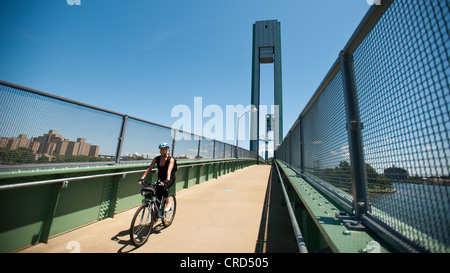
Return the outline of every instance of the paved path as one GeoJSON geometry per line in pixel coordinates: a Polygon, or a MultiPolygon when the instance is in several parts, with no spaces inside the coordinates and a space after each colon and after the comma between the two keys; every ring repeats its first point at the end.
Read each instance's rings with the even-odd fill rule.
{"type": "Polygon", "coordinates": [[[177,211],[173,224],[167,228],[163,228],[159,220],[147,243],[139,248],[135,248],[130,242],[129,233],[129,225],[136,208],[118,214],[113,218],[109,218],[64,234],[51,238],[47,244],[39,244],[20,251],[26,253],[65,253],[73,251],[78,251],[84,253],[130,252],[135,253],[244,253],[267,252],[268,237],[272,237],[272,249],[277,252],[288,252],[295,249],[286,245],[292,246],[294,242],[289,220],[285,207],[281,207],[270,202],[271,193],[275,185],[279,187],[278,183],[269,183],[270,166],[264,165],[257,165],[230,173],[184,190],[177,192],[177,211]],[[275,207],[271,211],[276,213],[275,236],[268,236],[269,218],[269,207],[275,207]],[[283,243],[277,236],[282,236],[283,243]],[[283,242],[287,240],[289,244],[283,242]]]}

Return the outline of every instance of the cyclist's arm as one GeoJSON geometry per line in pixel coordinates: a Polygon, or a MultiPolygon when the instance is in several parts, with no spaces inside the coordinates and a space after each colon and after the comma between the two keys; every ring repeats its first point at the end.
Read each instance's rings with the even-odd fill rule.
{"type": "Polygon", "coordinates": [[[141,178],[141,179],[145,179],[146,176],[151,172],[153,168],[156,163],[156,157],[155,157],[149,167],[146,171],[141,178]]]}
{"type": "Polygon", "coordinates": [[[167,174],[167,179],[165,180],[170,181],[171,177],[171,173],[174,166],[174,160],[175,159],[171,158],[169,164],[167,174]]]}

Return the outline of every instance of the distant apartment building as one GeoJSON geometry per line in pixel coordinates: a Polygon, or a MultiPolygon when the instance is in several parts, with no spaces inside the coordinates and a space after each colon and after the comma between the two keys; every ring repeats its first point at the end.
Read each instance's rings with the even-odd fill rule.
{"type": "Polygon", "coordinates": [[[92,156],[97,157],[98,155],[99,150],[99,146],[86,143],[86,139],[84,138],[77,138],[77,142],[71,141],[69,141],[67,147],[65,154],[66,155],[79,155],[92,156]]]}
{"type": "Polygon", "coordinates": [[[38,137],[27,138],[27,135],[21,134],[16,139],[15,137],[9,138],[4,137],[0,138],[0,148],[5,148],[11,150],[21,148],[29,148],[36,154],[49,156],[53,155],[72,156],[78,156],[80,155],[98,157],[99,150],[99,146],[86,143],[86,138],[77,138],[76,142],[62,137],[61,135],[57,134],[56,130],[49,130],[48,133],[38,137]]]}
{"type": "Polygon", "coordinates": [[[2,137],[0,140],[0,148],[4,148],[12,150],[23,147],[24,148],[29,148],[31,141],[30,139],[27,139],[27,135],[21,134],[16,138],[8,138],[2,137]]]}

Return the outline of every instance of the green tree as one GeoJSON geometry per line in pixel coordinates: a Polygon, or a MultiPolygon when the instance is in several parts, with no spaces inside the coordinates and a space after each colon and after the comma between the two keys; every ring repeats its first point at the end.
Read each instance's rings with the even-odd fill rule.
{"type": "MultiPolygon", "coordinates": [[[[370,164],[366,163],[365,165],[366,169],[368,188],[369,191],[388,191],[392,190],[392,181],[388,179],[382,175],[378,174],[377,172],[370,164]]],[[[351,176],[351,167],[349,162],[345,161],[341,161],[337,167],[335,167],[334,174],[337,179],[341,185],[349,185],[349,188],[351,188],[352,179],[351,176]]]]}
{"type": "Polygon", "coordinates": [[[383,175],[378,174],[376,171],[370,164],[366,163],[366,169],[368,186],[369,190],[391,190],[392,188],[392,180],[388,179],[383,175]]]}
{"type": "Polygon", "coordinates": [[[2,164],[6,164],[10,165],[15,164],[26,164],[33,163],[35,162],[34,157],[33,151],[31,149],[22,147],[17,149],[11,150],[4,148],[0,148],[0,163],[2,164]]]}

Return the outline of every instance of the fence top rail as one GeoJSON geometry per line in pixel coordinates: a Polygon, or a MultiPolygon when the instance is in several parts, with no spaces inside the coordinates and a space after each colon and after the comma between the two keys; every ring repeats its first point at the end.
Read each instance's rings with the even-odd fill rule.
{"type": "Polygon", "coordinates": [[[294,128],[300,121],[302,117],[303,116],[304,116],[309,109],[319,97],[328,85],[338,72],[339,72],[340,68],[339,58],[337,58],[325,77],[305,107],[296,120],[293,124],[288,132],[281,142],[279,147],[281,146],[284,141],[294,128]]]}
{"type": "Polygon", "coordinates": [[[345,46],[343,50],[346,53],[353,53],[360,44],[361,42],[373,28],[377,23],[379,19],[394,1],[395,0],[383,0],[381,5],[373,4],[364,17],[345,46]]]}
{"type": "MultiPolygon", "coordinates": [[[[0,171],[0,180],[21,177],[48,175],[62,174],[83,172],[88,173],[99,172],[120,171],[133,170],[148,167],[152,160],[146,160],[144,161],[135,161],[124,164],[116,164],[112,163],[107,165],[101,164],[76,165],[76,163],[70,166],[66,165],[62,165],[50,167],[23,169],[12,169],[0,171]]],[[[243,157],[238,158],[220,158],[204,160],[178,160],[178,166],[183,166],[197,164],[195,165],[208,164],[213,164],[224,161],[251,160],[256,160],[255,158],[243,157]]]]}
{"type": "MultiPolygon", "coordinates": [[[[393,0],[384,0],[381,5],[373,5],[368,11],[345,46],[342,51],[345,53],[351,53],[356,50],[356,49],[362,41],[377,23],[379,19],[389,7],[393,2],[393,0]]],[[[310,108],[325,89],[329,83],[334,77],[340,69],[340,65],[339,58],[337,58],[319,86],[294,123],[289,131],[287,136],[290,132],[310,108]]]]}
{"type": "Polygon", "coordinates": [[[100,111],[120,116],[125,116],[125,114],[124,114],[109,110],[94,106],[84,103],[76,101],[66,98],[34,89],[5,81],[1,80],[0,79],[0,84],[6,86],[17,89],[19,89],[32,93],[43,96],[48,97],[61,101],[70,103],[100,111]]]}
{"type": "Polygon", "coordinates": [[[213,139],[189,132],[163,125],[153,122],[136,117],[121,113],[98,107],[77,101],[55,95],[27,87],[17,84],[5,81],[0,79],[0,84],[6,86],[17,89],[20,89],[32,93],[55,99],[61,101],[92,109],[111,114],[124,117],[126,116],[130,119],[168,129],[173,130],[179,133],[183,133],[193,135],[191,136],[197,137],[201,139],[206,139],[211,141],[215,141],[223,144],[227,144],[233,146],[234,145],[217,140],[213,139]]]}

